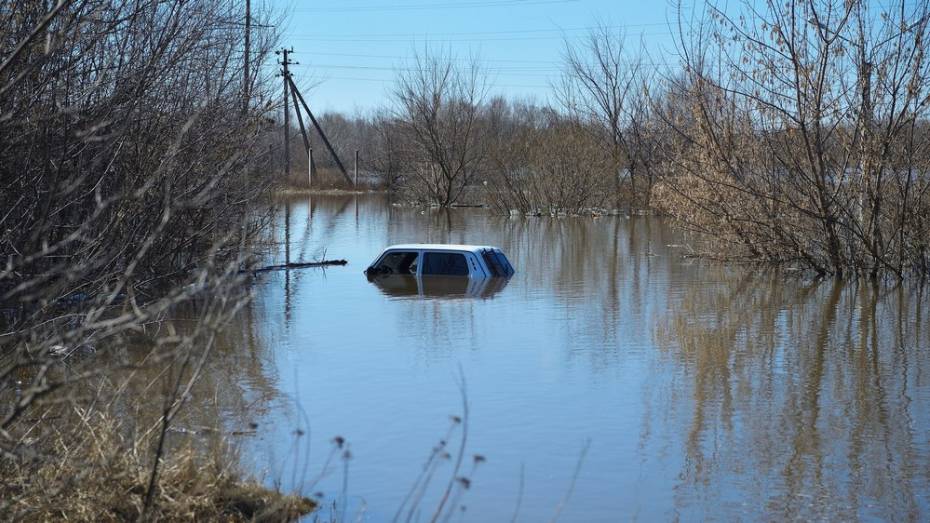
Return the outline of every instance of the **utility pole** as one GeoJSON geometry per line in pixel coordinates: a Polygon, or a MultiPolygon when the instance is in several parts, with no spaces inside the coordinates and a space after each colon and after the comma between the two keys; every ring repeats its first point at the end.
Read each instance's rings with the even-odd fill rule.
{"type": "Polygon", "coordinates": [[[248,109],[250,93],[250,79],[251,29],[251,0],[245,0],[245,18],[244,51],[243,91],[243,114],[247,113],[248,109]]]}
{"type": "Polygon", "coordinates": [[[314,116],[297,86],[294,82],[289,71],[289,65],[295,65],[300,63],[289,60],[289,54],[294,52],[292,48],[283,48],[274,52],[282,57],[279,63],[283,66],[280,74],[284,79],[284,114],[285,136],[285,152],[286,176],[290,178],[289,131],[289,93],[293,100],[298,119],[298,123],[308,152],[310,166],[309,181],[312,185],[314,167],[309,138],[300,113],[300,107],[302,106],[336,164],[349,184],[353,182],[319,123],[314,116]]]}
{"type": "Polygon", "coordinates": [[[359,150],[357,149],[355,150],[354,175],[354,185],[357,190],[358,187],[358,183],[359,161],[359,150]]]}
{"type": "Polygon", "coordinates": [[[293,49],[283,48],[275,52],[276,55],[281,55],[282,59],[278,62],[282,65],[281,75],[284,80],[284,89],[283,93],[284,101],[284,133],[285,137],[284,144],[285,168],[285,176],[289,179],[290,173],[289,130],[289,86],[291,82],[290,78],[289,65],[294,65],[298,62],[292,62],[289,58],[289,54],[293,52],[293,49]]]}
{"type": "MultiPolygon", "coordinates": [[[[282,57],[279,62],[282,66],[281,75],[283,77],[284,89],[283,93],[284,101],[284,127],[285,141],[284,145],[285,167],[285,178],[287,181],[290,177],[290,156],[289,145],[290,141],[289,116],[289,105],[288,96],[291,83],[289,66],[296,63],[289,60],[289,54],[293,52],[293,49],[283,48],[274,52],[282,57]]],[[[290,243],[289,230],[290,208],[289,201],[285,201],[285,260],[286,264],[290,264],[290,243]]],[[[286,276],[286,297],[289,301],[289,279],[290,277],[289,272],[286,276]]]]}

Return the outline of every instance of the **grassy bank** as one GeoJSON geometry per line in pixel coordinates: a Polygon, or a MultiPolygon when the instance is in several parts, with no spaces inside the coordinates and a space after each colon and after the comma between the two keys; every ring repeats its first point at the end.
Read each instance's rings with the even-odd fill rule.
{"type": "Polygon", "coordinates": [[[0,473],[5,478],[0,511],[8,520],[25,521],[74,520],[79,521],[132,521],[141,519],[169,521],[221,520],[228,521],[291,521],[313,510],[316,505],[311,499],[283,494],[248,479],[234,466],[235,458],[225,446],[207,451],[188,441],[163,459],[148,509],[146,496],[151,478],[151,462],[148,457],[149,438],[126,438],[120,425],[111,416],[93,415],[76,415],[68,427],[43,441],[42,458],[24,458],[19,462],[7,460],[0,463],[0,473]]]}

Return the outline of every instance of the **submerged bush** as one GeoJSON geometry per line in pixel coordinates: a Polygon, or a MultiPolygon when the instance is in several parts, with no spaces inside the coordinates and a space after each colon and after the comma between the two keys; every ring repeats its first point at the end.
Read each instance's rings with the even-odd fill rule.
{"type": "Polygon", "coordinates": [[[497,166],[487,177],[486,196],[489,206],[502,213],[510,212],[556,214],[576,214],[614,204],[616,182],[619,177],[615,163],[603,150],[599,143],[582,123],[572,119],[550,114],[543,125],[531,127],[525,126],[515,135],[502,137],[491,154],[497,166]]]}
{"type": "Polygon", "coordinates": [[[720,254],[773,262],[791,262],[824,274],[930,273],[930,166],[927,162],[930,151],[930,63],[926,55],[930,32],[930,4],[898,2],[879,18],[869,11],[866,4],[821,0],[744,6],[745,17],[732,18],[711,6],[708,26],[684,39],[684,75],[670,86],[678,103],[667,106],[664,118],[680,139],[669,156],[658,208],[717,242],[720,254]]]}

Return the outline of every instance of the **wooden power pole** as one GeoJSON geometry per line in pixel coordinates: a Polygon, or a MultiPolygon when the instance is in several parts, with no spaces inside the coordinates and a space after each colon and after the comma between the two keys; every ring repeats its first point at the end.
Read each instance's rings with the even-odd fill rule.
{"type": "Polygon", "coordinates": [[[292,62],[289,57],[289,53],[293,53],[293,49],[283,48],[274,53],[283,57],[279,62],[282,66],[281,75],[284,80],[284,89],[283,93],[284,101],[284,147],[285,169],[285,175],[288,179],[290,175],[290,153],[289,149],[290,139],[289,116],[289,87],[291,84],[289,65],[293,65],[297,62],[292,62]]]}
{"type": "Polygon", "coordinates": [[[280,74],[284,79],[284,115],[285,137],[285,164],[286,176],[290,176],[289,134],[289,95],[293,98],[294,106],[303,140],[308,153],[309,170],[308,181],[312,185],[314,168],[312,152],[308,134],[301,115],[301,105],[306,112],[309,119],[319,134],[321,139],[328,150],[340,171],[349,184],[353,182],[332,145],[310,109],[306,101],[297,86],[294,82],[289,71],[289,65],[295,65],[300,63],[290,61],[289,54],[294,52],[292,48],[283,48],[274,52],[282,57],[279,63],[283,66],[280,74]]]}

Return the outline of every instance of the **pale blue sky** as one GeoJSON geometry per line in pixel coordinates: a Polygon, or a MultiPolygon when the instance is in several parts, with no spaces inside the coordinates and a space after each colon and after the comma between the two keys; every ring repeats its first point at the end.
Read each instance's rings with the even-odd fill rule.
{"type": "Polygon", "coordinates": [[[388,103],[396,67],[403,67],[412,54],[427,45],[448,50],[462,58],[475,54],[481,58],[492,84],[491,93],[545,101],[550,95],[550,83],[557,77],[565,38],[576,39],[585,35],[587,28],[600,22],[625,29],[630,43],[645,41],[656,61],[674,61],[671,32],[667,22],[675,16],[667,0],[636,1],[616,0],[341,0],[265,0],[288,14],[282,43],[295,49],[294,59],[301,64],[294,67],[295,79],[304,87],[319,83],[307,92],[312,106],[318,111],[365,112],[388,103]]]}

